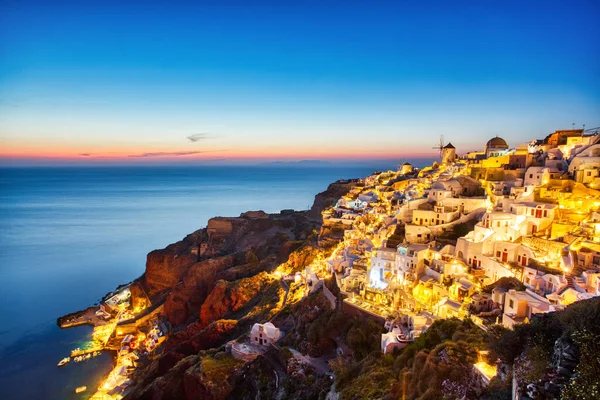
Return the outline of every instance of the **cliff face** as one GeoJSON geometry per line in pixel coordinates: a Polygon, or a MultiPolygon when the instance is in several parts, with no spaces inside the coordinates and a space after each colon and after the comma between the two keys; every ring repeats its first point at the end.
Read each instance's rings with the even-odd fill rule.
{"type": "MultiPolygon", "coordinates": [[[[258,294],[264,294],[275,284],[279,286],[278,280],[263,272],[251,278],[247,278],[234,282],[218,281],[214,288],[203,304],[200,310],[199,321],[200,325],[204,326],[218,319],[228,316],[233,315],[250,304],[253,300],[258,299],[258,294]]],[[[274,302],[280,302],[276,292],[272,295],[277,296],[274,302]]]]}
{"type": "Polygon", "coordinates": [[[135,385],[126,399],[171,399],[224,398],[230,395],[233,387],[245,381],[241,370],[243,365],[227,356],[206,356],[202,351],[220,347],[228,341],[248,331],[253,323],[268,321],[282,308],[288,287],[268,272],[284,262],[291,272],[300,270],[319,254],[315,232],[320,230],[321,211],[354,186],[350,183],[336,183],[315,197],[315,203],[309,212],[286,211],[269,215],[261,211],[244,213],[236,218],[213,217],[206,227],[163,249],[148,253],[145,275],[132,285],[132,300],[134,304],[144,301],[146,294],[153,301],[164,298],[164,312],[171,324],[180,329],[163,344],[163,354],[148,366],[136,372],[135,385]],[[226,371],[217,376],[214,371],[226,371]]]}
{"type": "Polygon", "coordinates": [[[201,350],[205,350],[218,347],[224,344],[229,335],[234,332],[238,324],[238,320],[216,320],[204,328],[199,322],[192,323],[182,330],[171,336],[164,344],[164,351],[168,352],[172,351],[186,356],[196,354],[201,350]]]}
{"type": "MultiPolygon", "coordinates": [[[[219,217],[209,220],[207,228],[195,232],[179,242],[169,245],[164,249],[152,251],[148,254],[145,274],[140,280],[151,298],[162,293],[166,294],[165,307],[166,316],[175,327],[196,318],[200,308],[219,280],[231,281],[255,275],[261,272],[270,270],[288,257],[291,252],[301,245],[316,227],[315,223],[308,220],[304,212],[296,212],[268,215],[262,212],[248,212],[236,218],[227,218],[219,217]]],[[[137,303],[143,292],[135,290],[132,302],[137,303]]]]}
{"type": "Polygon", "coordinates": [[[200,244],[206,235],[205,230],[199,230],[189,235],[181,241],[172,244],[161,250],[154,250],[147,255],[146,268],[143,280],[148,290],[148,295],[152,295],[175,286],[183,275],[192,264],[198,260],[197,250],[200,244]]]}
{"type": "Polygon", "coordinates": [[[213,288],[219,273],[231,267],[240,261],[243,255],[235,254],[209,259],[192,264],[184,274],[178,285],[176,285],[166,299],[165,304],[165,312],[172,324],[176,326],[180,325],[185,322],[194,313],[198,311],[200,306],[213,288]]]}

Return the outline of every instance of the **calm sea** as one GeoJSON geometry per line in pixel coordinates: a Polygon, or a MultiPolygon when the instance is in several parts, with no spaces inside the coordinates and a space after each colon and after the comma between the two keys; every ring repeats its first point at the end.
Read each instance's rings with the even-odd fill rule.
{"type": "Polygon", "coordinates": [[[91,329],[87,327],[60,330],[55,323],[57,316],[92,305],[119,284],[131,281],[143,273],[146,253],[181,239],[187,234],[206,225],[208,219],[214,216],[238,216],[242,211],[262,209],[267,212],[277,212],[282,209],[308,209],[315,194],[325,189],[329,183],[340,178],[363,177],[379,166],[344,166],[308,167],[279,166],[195,167],[106,167],[0,168],[0,365],[0,399],[68,399],[87,398],[111,367],[112,356],[108,353],[86,362],[57,368],[56,363],[90,338],[91,329]],[[74,389],[82,385],[88,386],[88,394],[74,395],[74,389]]]}

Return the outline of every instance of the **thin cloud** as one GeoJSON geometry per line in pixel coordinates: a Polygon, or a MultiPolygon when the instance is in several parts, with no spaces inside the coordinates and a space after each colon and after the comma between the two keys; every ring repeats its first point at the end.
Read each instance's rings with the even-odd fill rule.
{"type": "Polygon", "coordinates": [[[204,152],[200,151],[182,151],[180,152],[155,152],[136,154],[126,156],[129,157],[156,157],[175,156],[177,157],[184,156],[192,155],[202,153],[204,152]]]}
{"type": "Polygon", "coordinates": [[[78,156],[86,157],[90,157],[93,155],[90,153],[81,153],[77,155],[80,155],[78,156]]]}
{"type": "Polygon", "coordinates": [[[166,152],[153,152],[137,154],[128,155],[127,157],[133,158],[156,157],[165,157],[170,156],[175,157],[179,157],[197,154],[227,151],[225,150],[215,150],[211,151],[188,151],[166,152]]]}
{"type": "Polygon", "coordinates": [[[192,142],[193,143],[216,137],[207,133],[199,133],[197,134],[193,134],[189,136],[187,136],[188,141],[192,142]]]}

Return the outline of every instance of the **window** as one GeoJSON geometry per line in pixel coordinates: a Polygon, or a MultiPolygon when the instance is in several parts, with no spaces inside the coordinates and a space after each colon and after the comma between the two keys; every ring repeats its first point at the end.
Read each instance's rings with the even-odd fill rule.
{"type": "Polygon", "coordinates": [[[529,177],[531,180],[533,178],[533,174],[530,174],[529,177]]]}
{"type": "Polygon", "coordinates": [[[591,171],[588,171],[587,174],[588,177],[591,176],[591,171]]]}
{"type": "Polygon", "coordinates": [[[511,298],[509,301],[509,308],[514,308],[514,302],[511,298]]]}

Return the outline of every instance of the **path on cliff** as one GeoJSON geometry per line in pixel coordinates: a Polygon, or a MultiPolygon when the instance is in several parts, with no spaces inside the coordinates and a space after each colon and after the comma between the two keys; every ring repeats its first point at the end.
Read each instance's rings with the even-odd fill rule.
{"type": "Polygon", "coordinates": [[[335,357],[331,357],[333,356],[312,357],[304,355],[298,351],[292,348],[289,348],[294,357],[298,359],[304,363],[313,367],[318,374],[325,375],[325,374],[330,375],[331,371],[328,362],[335,357]]]}
{"type": "Polygon", "coordinates": [[[285,294],[283,303],[282,308],[286,305],[290,288],[289,284],[282,278],[281,281],[283,285],[285,288],[286,292],[285,294]]]}
{"type": "Polygon", "coordinates": [[[274,347],[270,349],[262,356],[267,360],[271,366],[276,376],[276,383],[277,391],[274,397],[276,400],[280,400],[284,394],[284,383],[287,378],[287,374],[285,366],[282,364],[278,354],[278,348],[274,347]]]}

